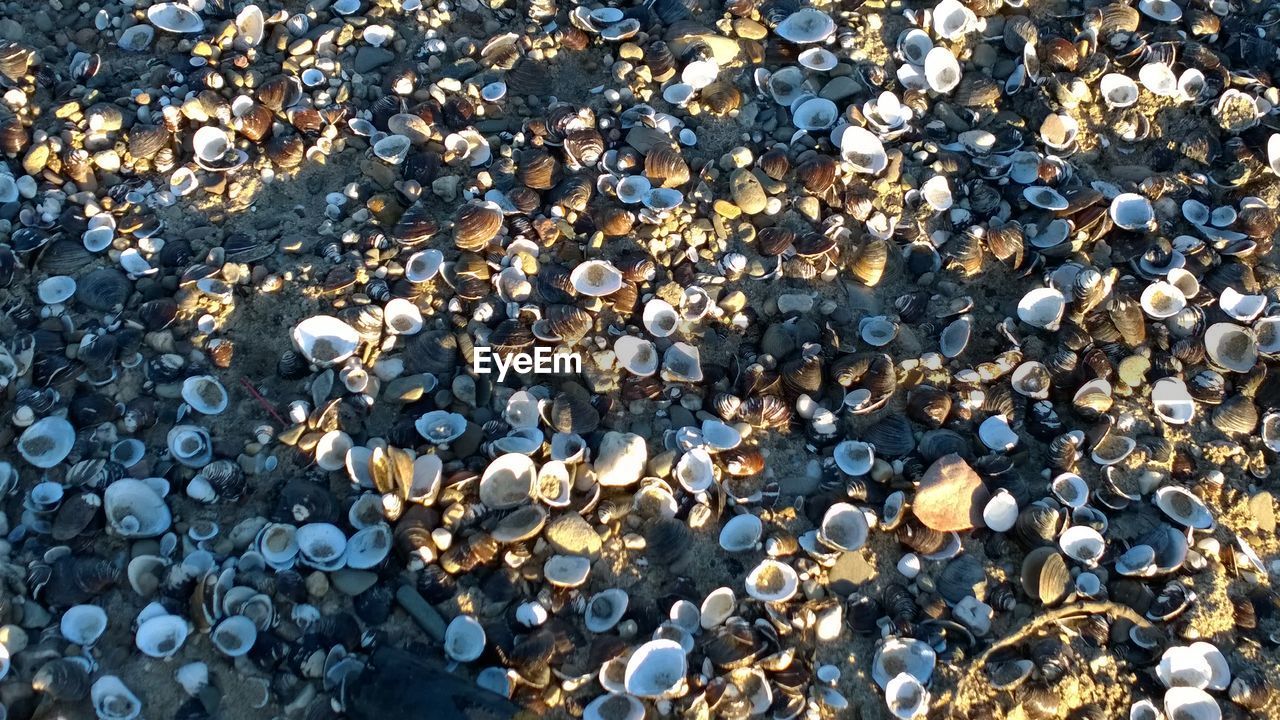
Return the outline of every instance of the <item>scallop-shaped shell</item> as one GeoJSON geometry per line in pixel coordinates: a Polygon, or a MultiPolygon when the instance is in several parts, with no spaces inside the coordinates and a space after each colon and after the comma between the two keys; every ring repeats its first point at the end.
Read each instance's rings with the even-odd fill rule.
{"type": "Polygon", "coordinates": [[[82,604],[73,606],[67,609],[61,618],[59,626],[62,636],[67,642],[87,648],[93,646],[106,630],[108,625],[107,613],[101,608],[95,605],[82,604]]]}
{"type": "Polygon", "coordinates": [[[869,534],[869,527],[865,517],[861,510],[847,503],[836,503],[828,508],[821,521],[818,538],[824,545],[839,550],[849,552],[860,549],[867,541],[869,534]]]}
{"type": "Polygon", "coordinates": [[[753,598],[764,602],[777,603],[785,602],[793,597],[798,590],[799,580],[797,573],[790,565],[774,559],[764,559],[746,575],[745,583],[746,591],[753,598]]]}
{"type": "Polygon", "coordinates": [[[734,553],[751,551],[757,547],[763,532],[763,525],[759,517],[750,513],[743,513],[733,517],[722,527],[719,536],[720,547],[727,552],[734,553]]]}
{"type": "Polygon", "coordinates": [[[588,601],[584,610],[584,623],[588,631],[595,633],[603,633],[607,632],[617,625],[625,614],[629,603],[629,595],[624,589],[610,588],[595,594],[588,601]]]}
{"type": "Polygon", "coordinates": [[[24,460],[35,467],[44,469],[51,468],[59,464],[70,454],[75,442],[75,428],[65,419],[54,415],[40,419],[26,428],[17,441],[17,450],[24,460]]]}
{"type": "Polygon", "coordinates": [[[342,362],[353,355],[360,342],[360,335],[354,328],[336,317],[325,315],[315,315],[304,320],[294,327],[291,336],[295,349],[301,352],[311,363],[321,366],[331,366],[342,362]]]}
{"type": "Polygon", "coordinates": [[[477,252],[495,238],[502,227],[503,215],[497,207],[487,204],[468,204],[461,209],[455,219],[453,233],[455,245],[461,250],[477,252]]]}
{"type": "Polygon", "coordinates": [[[152,617],[141,623],[135,635],[135,646],[145,655],[155,658],[170,658],[181,649],[190,632],[190,624],[182,617],[169,614],[163,614],[152,617]]]}
{"type": "Polygon", "coordinates": [[[531,496],[537,475],[537,470],[532,458],[518,453],[508,453],[498,457],[486,467],[479,484],[479,495],[481,502],[491,509],[499,510],[515,508],[527,501],[531,496]]]}
{"type": "Polygon", "coordinates": [[[656,182],[658,186],[666,188],[676,188],[688,182],[690,178],[689,167],[677,148],[664,144],[657,144],[645,155],[644,174],[649,180],[656,182]]]}

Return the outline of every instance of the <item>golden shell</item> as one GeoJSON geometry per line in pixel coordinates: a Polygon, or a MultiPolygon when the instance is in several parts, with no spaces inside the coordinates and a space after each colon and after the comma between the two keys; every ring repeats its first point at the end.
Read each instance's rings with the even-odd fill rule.
{"type": "Polygon", "coordinates": [[[236,120],[236,128],[240,134],[253,142],[257,142],[268,135],[272,129],[273,113],[263,105],[255,103],[242,115],[236,120]]]}
{"type": "Polygon", "coordinates": [[[868,287],[875,287],[882,278],[889,254],[889,247],[886,241],[879,239],[871,239],[860,250],[850,269],[855,278],[868,287]]]}
{"type": "Polygon", "coordinates": [[[724,116],[735,111],[741,106],[742,96],[740,91],[731,83],[723,81],[717,81],[704,88],[700,95],[702,105],[713,115],[724,116]]]}
{"type": "Polygon", "coordinates": [[[645,175],[652,181],[662,187],[671,188],[678,187],[688,182],[690,178],[690,172],[687,164],[677,149],[668,145],[655,145],[645,157],[645,175]]]}
{"type": "Polygon", "coordinates": [[[526,187],[538,190],[544,190],[552,188],[560,178],[560,164],[554,157],[544,150],[540,149],[530,149],[521,155],[519,165],[518,178],[526,187]]]}
{"type": "Polygon", "coordinates": [[[763,154],[757,161],[757,168],[771,179],[781,181],[790,170],[790,162],[785,150],[779,147],[774,147],[763,154]]]}
{"type": "Polygon", "coordinates": [[[796,168],[796,177],[806,191],[816,194],[821,194],[831,187],[836,178],[838,166],[836,159],[832,156],[820,153],[814,153],[799,163],[796,168]]]}
{"type": "Polygon", "coordinates": [[[620,237],[629,234],[634,226],[634,217],[631,212],[616,206],[600,208],[596,214],[596,221],[598,229],[609,237],[620,237]]]}
{"type": "Polygon", "coordinates": [[[496,236],[502,227],[503,217],[499,210],[484,205],[467,204],[456,215],[453,231],[455,245],[461,250],[478,251],[486,245],[496,236]]]}

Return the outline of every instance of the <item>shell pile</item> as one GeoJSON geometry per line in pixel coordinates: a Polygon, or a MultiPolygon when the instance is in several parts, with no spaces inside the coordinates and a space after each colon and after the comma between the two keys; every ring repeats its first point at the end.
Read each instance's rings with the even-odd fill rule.
{"type": "Polygon", "coordinates": [[[1185,720],[1279,716],[1280,603],[1275,511],[1280,445],[1280,213],[1280,10],[1270,3],[1220,0],[955,0],[805,5],[799,0],[648,0],[634,3],[381,0],[127,2],[103,0],[0,11],[0,703],[0,718],[437,717],[542,715],[593,720],[886,717],[1185,720]],[[546,355],[550,369],[516,362],[546,355]]]}

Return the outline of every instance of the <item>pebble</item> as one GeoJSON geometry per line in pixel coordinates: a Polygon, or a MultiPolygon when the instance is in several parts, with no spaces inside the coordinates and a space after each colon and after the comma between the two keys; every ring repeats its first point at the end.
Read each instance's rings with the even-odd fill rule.
{"type": "Polygon", "coordinates": [[[392,62],[396,59],[396,55],[393,51],[368,45],[364,45],[359,48],[353,63],[353,69],[357,72],[363,74],[368,73],[392,62]]]}
{"type": "Polygon", "coordinates": [[[764,211],[767,204],[768,198],[760,182],[751,171],[739,168],[730,175],[730,193],[734,202],[744,213],[753,215],[764,211]]]}
{"type": "Polygon", "coordinates": [[[639,480],[647,462],[648,452],[644,438],[637,434],[612,431],[605,433],[601,441],[599,453],[594,467],[600,486],[614,487],[631,485],[639,480]]]}
{"type": "Polygon", "coordinates": [[[1275,503],[1272,493],[1264,490],[1254,494],[1250,497],[1248,502],[1250,513],[1254,520],[1260,533],[1268,535],[1273,534],[1276,529],[1275,503]]]}
{"type": "Polygon", "coordinates": [[[440,613],[433,607],[412,587],[408,585],[402,585],[396,589],[395,597],[398,603],[429,636],[437,642],[443,642],[446,625],[440,613]]]}
{"type": "Polygon", "coordinates": [[[398,377],[388,383],[381,394],[379,399],[386,399],[404,403],[415,402],[423,397],[427,389],[435,384],[434,378],[420,374],[398,377]]]}
{"type": "Polygon", "coordinates": [[[785,315],[790,314],[804,314],[810,312],[813,308],[815,300],[812,295],[805,293],[788,293],[777,296],[777,306],[780,313],[785,315]]]}
{"type": "Polygon", "coordinates": [[[981,478],[959,455],[951,454],[938,459],[925,471],[912,504],[912,511],[925,526],[942,532],[968,530],[977,527],[983,527],[982,511],[990,495],[981,478]]]}
{"type": "Polygon", "coordinates": [[[596,558],[602,549],[602,540],[594,529],[582,516],[575,512],[570,512],[560,515],[548,523],[544,531],[545,540],[558,552],[562,554],[596,558]]]}
{"type": "Polygon", "coordinates": [[[750,19],[744,18],[739,18],[734,20],[732,26],[736,34],[743,39],[756,40],[762,40],[767,37],[768,30],[760,23],[750,19]]]}
{"type": "Polygon", "coordinates": [[[820,97],[830,100],[835,101],[846,99],[855,95],[859,90],[858,84],[853,78],[846,76],[842,76],[833,78],[825,84],[819,93],[820,97]]]}
{"type": "Polygon", "coordinates": [[[325,573],[317,571],[307,576],[305,583],[308,594],[317,598],[321,598],[328,594],[330,587],[330,581],[325,573]]]}
{"type": "Polygon", "coordinates": [[[378,578],[376,573],[348,568],[344,568],[330,574],[330,581],[333,587],[343,594],[350,596],[356,596],[366,591],[377,582],[378,578]]]}

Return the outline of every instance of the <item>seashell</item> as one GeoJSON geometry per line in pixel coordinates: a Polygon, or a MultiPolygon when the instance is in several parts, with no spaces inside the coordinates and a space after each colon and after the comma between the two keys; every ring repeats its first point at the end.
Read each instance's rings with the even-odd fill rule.
{"type": "Polygon", "coordinates": [[[1059,546],[1064,554],[1088,567],[1094,567],[1106,552],[1106,541],[1098,531],[1091,527],[1083,525],[1075,525],[1065,530],[1059,538],[1059,546]]]}
{"type": "Polygon", "coordinates": [[[1243,708],[1251,710],[1259,710],[1263,708],[1274,694],[1272,681],[1258,670],[1247,669],[1240,672],[1232,679],[1228,688],[1228,694],[1232,702],[1243,708]]]}
{"type": "Polygon", "coordinates": [[[659,638],[640,645],[627,660],[624,677],[624,686],[627,694],[642,698],[662,698],[676,695],[684,687],[687,661],[684,649],[677,641],[659,638]]]}
{"type": "Polygon", "coordinates": [[[1138,84],[1126,75],[1119,73],[1106,73],[1100,80],[1099,88],[1103,99],[1109,108],[1118,109],[1130,107],[1136,103],[1139,96],[1138,84]]]}
{"type": "Polygon", "coordinates": [[[543,576],[553,585],[563,588],[575,588],[584,584],[590,571],[591,562],[589,558],[577,556],[559,555],[552,555],[543,566],[543,576]]]}
{"type": "Polygon", "coordinates": [[[294,540],[298,547],[298,557],[302,564],[319,570],[332,571],[342,567],[348,542],[346,535],[333,524],[316,522],[303,525],[297,528],[294,534],[294,540]]]}
{"type": "Polygon", "coordinates": [[[780,603],[785,602],[794,596],[798,589],[798,575],[792,567],[780,561],[772,559],[764,559],[746,575],[745,583],[747,594],[757,600],[770,603],[780,603]]]}
{"type": "Polygon", "coordinates": [[[906,675],[921,683],[928,683],[936,664],[937,656],[933,649],[925,642],[912,638],[901,638],[891,637],[877,647],[872,659],[871,674],[874,681],[883,688],[887,688],[891,680],[901,675],[906,675]]]}
{"type": "Polygon", "coordinates": [[[1204,502],[1184,488],[1173,486],[1165,486],[1157,490],[1153,501],[1162,512],[1179,525],[1197,530],[1207,530],[1213,528],[1216,524],[1211,513],[1204,502]]]}
{"type": "Polygon", "coordinates": [[[958,61],[954,54],[947,48],[938,46],[931,49],[925,57],[924,68],[924,75],[929,89],[935,92],[943,94],[951,92],[961,82],[962,72],[958,61]]]}
{"type": "Polygon", "coordinates": [[[1213,410],[1211,418],[1214,426],[1225,434],[1251,434],[1257,426],[1259,421],[1259,415],[1258,408],[1250,398],[1243,395],[1234,395],[1224,401],[1213,410]]]}
{"type": "Polygon", "coordinates": [[[145,538],[159,536],[169,529],[172,520],[170,512],[163,498],[145,482],[123,477],[107,487],[102,500],[109,528],[117,535],[127,538],[145,538]]]}
{"type": "Polygon", "coordinates": [[[985,526],[995,532],[1005,532],[1012,529],[1018,517],[1018,502],[1008,490],[1002,488],[993,495],[984,507],[983,512],[983,518],[985,526]]]}
{"type": "Polygon", "coordinates": [[[349,325],[336,317],[325,315],[315,315],[304,320],[294,327],[291,336],[294,346],[310,362],[318,366],[327,367],[343,362],[354,353],[360,342],[359,333],[349,325]]]}
{"type": "Polygon", "coordinates": [[[1241,373],[1248,372],[1257,363],[1258,349],[1258,342],[1252,330],[1230,323],[1215,323],[1206,330],[1204,336],[1204,345],[1209,358],[1215,366],[1233,372],[1241,373]]]}
{"type": "Polygon", "coordinates": [[[774,28],[774,33],[779,37],[791,43],[799,45],[818,43],[822,42],[832,35],[836,29],[835,23],[829,15],[815,8],[803,8],[790,14],[774,28]]]}
{"type": "Polygon", "coordinates": [[[823,98],[814,97],[803,101],[794,109],[792,116],[792,122],[798,129],[811,132],[821,131],[832,127],[839,118],[840,114],[834,102],[823,98]]]}
{"type": "Polygon", "coordinates": [[[885,699],[886,705],[892,715],[897,718],[909,719],[923,716],[927,711],[931,698],[929,691],[914,677],[908,673],[902,672],[890,679],[885,686],[885,699]]]}
{"type": "Polygon", "coordinates": [[[1035,327],[1052,331],[1057,329],[1061,320],[1066,304],[1066,299],[1062,292],[1054,288],[1036,288],[1024,294],[1018,304],[1018,317],[1024,322],[1035,327]]]}
{"type": "Polygon", "coordinates": [[[837,466],[844,473],[851,476],[860,476],[869,473],[874,463],[875,455],[875,448],[868,443],[851,440],[846,440],[837,444],[833,451],[833,457],[837,466]]]}
{"type": "Polygon", "coordinates": [[[1071,580],[1068,569],[1062,555],[1051,548],[1042,547],[1032,550],[1023,561],[1021,578],[1023,587],[1027,594],[1048,606],[1056,605],[1067,596],[1071,580]]]}
{"type": "Polygon", "coordinates": [[[181,649],[190,632],[190,625],[186,620],[178,616],[169,614],[162,614],[151,617],[140,624],[135,635],[135,644],[139,651],[150,657],[163,659],[171,657],[181,649]]]}
{"type": "Polygon", "coordinates": [[[622,273],[609,262],[598,260],[590,260],[579,264],[573,270],[570,277],[575,291],[582,295],[590,297],[601,297],[611,295],[616,292],[622,287],[623,279],[622,273]]]}
{"type": "Polygon", "coordinates": [[[528,456],[515,453],[508,453],[498,457],[486,467],[479,484],[479,495],[481,502],[491,509],[500,510],[515,508],[531,498],[537,473],[536,465],[528,456]]]}
{"type": "Polygon", "coordinates": [[[849,163],[855,172],[876,175],[883,171],[888,165],[888,158],[881,140],[866,129],[854,126],[848,126],[833,132],[833,141],[837,135],[842,158],[849,163]]]}
{"type": "Polygon", "coordinates": [[[465,251],[479,251],[497,236],[502,227],[502,212],[494,205],[472,203],[464,206],[455,218],[453,233],[455,246],[465,251]]]}
{"type": "Polygon", "coordinates": [[[204,23],[200,16],[186,4],[174,2],[163,2],[150,6],[147,10],[147,20],[158,29],[177,34],[189,34],[201,32],[204,28],[204,23]]]}
{"type": "Polygon", "coordinates": [[[942,332],[939,346],[943,356],[947,358],[953,358],[959,356],[967,347],[972,331],[972,318],[968,315],[963,315],[950,323],[942,332]]]}
{"type": "Polygon", "coordinates": [[[210,643],[223,654],[233,658],[243,656],[251,650],[256,640],[258,632],[257,625],[249,618],[243,615],[233,615],[220,620],[210,633],[210,643]]]}
{"type": "Polygon", "coordinates": [[[107,629],[108,621],[106,612],[101,608],[94,605],[76,605],[67,609],[61,618],[59,628],[63,638],[68,642],[86,648],[93,647],[107,629]]]}
{"type": "Polygon", "coordinates": [[[184,380],[181,392],[183,400],[195,411],[205,415],[217,415],[225,411],[229,403],[228,393],[216,377],[205,375],[188,377],[184,380]]]}
{"type": "Polygon", "coordinates": [[[1104,466],[1116,464],[1129,455],[1136,448],[1136,441],[1131,438],[1111,434],[1095,445],[1091,453],[1091,459],[1096,463],[1104,466]]]}
{"type": "Polygon", "coordinates": [[[45,469],[54,467],[63,461],[70,453],[75,443],[75,430],[71,423],[61,417],[49,416],[36,421],[25,429],[17,441],[17,450],[24,460],[35,467],[45,469]]]}
{"type": "Polygon", "coordinates": [[[142,702],[118,677],[111,675],[102,675],[94,682],[90,690],[91,703],[99,720],[134,720],[141,714],[142,702]]]}
{"type": "Polygon", "coordinates": [[[867,521],[861,510],[847,503],[836,503],[829,507],[823,517],[818,534],[819,540],[826,546],[846,552],[858,550],[866,543],[869,533],[867,521]]]}
{"type": "Polygon", "coordinates": [[[366,570],[379,566],[387,556],[391,548],[392,538],[390,528],[384,524],[378,524],[358,530],[347,542],[344,561],[346,566],[358,570],[366,570]]]}
{"type": "Polygon", "coordinates": [[[1221,720],[1222,715],[1221,709],[1214,698],[1202,689],[1190,687],[1172,687],[1165,692],[1163,704],[1165,715],[1170,718],[1193,720],[1221,720]]]}
{"type": "Polygon", "coordinates": [[[625,614],[629,603],[629,595],[624,589],[610,588],[593,595],[587,603],[584,612],[584,622],[588,631],[599,634],[607,632],[615,627],[625,614]]]}
{"type": "Polygon", "coordinates": [[[82,663],[72,658],[57,658],[43,664],[31,678],[32,690],[45,694],[56,701],[73,703],[86,699],[90,691],[90,674],[82,663]]]}
{"type": "Polygon", "coordinates": [[[585,435],[595,431],[600,422],[600,414],[585,397],[559,393],[552,402],[550,416],[551,425],[559,432],[566,433],[575,433],[585,435]]]}
{"type": "Polygon", "coordinates": [[[750,513],[744,513],[735,516],[724,524],[719,535],[719,543],[721,548],[729,553],[747,552],[753,550],[759,545],[763,530],[763,525],[759,517],[750,513]]]}

